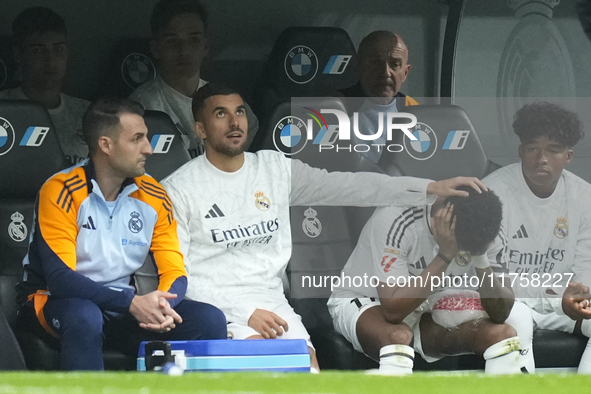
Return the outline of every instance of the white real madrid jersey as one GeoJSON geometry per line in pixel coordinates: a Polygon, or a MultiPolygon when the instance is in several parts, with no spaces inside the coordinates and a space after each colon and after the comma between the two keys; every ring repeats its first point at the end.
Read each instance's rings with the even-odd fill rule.
{"type": "Polygon", "coordinates": [[[162,182],[172,201],[178,224],[178,233],[189,276],[188,297],[215,305],[225,313],[228,321],[246,324],[253,311],[268,302],[284,301],[282,278],[291,254],[291,239],[289,209],[290,205],[348,205],[369,206],[416,203],[422,204],[431,203],[435,196],[426,197],[426,187],[430,180],[403,177],[394,178],[378,174],[331,173],[310,167],[300,161],[287,159],[281,153],[273,151],[260,151],[255,154],[246,152],[244,165],[234,173],[223,172],[212,165],[203,154],[186,164],[162,182]]]}
{"type": "MultiPolygon", "coordinates": [[[[404,285],[413,277],[417,277],[433,261],[439,250],[439,246],[433,237],[430,225],[431,207],[390,207],[378,208],[363,229],[356,247],[342,271],[339,286],[333,290],[332,297],[370,297],[379,298],[377,288],[379,280],[384,286],[404,285]]],[[[459,278],[469,278],[477,274],[469,262],[470,256],[461,251],[447,268],[445,274],[450,280],[427,279],[428,287],[433,284],[433,291],[440,291],[451,286],[457,289],[478,288],[470,284],[469,280],[459,278]]],[[[491,250],[488,257],[494,273],[504,273],[502,259],[498,263],[496,253],[491,250]]]]}
{"type": "Polygon", "coordinates": [[[560,278],[564,282],[552,289],[557,293],[564,289],[566,273],[575,273],[574,279],[591,286],[591,211],[588,199],[591,192],[591,185],[564,169],[554,192],[549,198],[541,199],[534,195],[526,184],[520,162],[500,169],[486,177],[483,182],[499,196],[503,203],[503,226],[507,229],[508,247],[508,268],[510,273],[524,274],[531,278],[533,273],[541,276],[542,281],[526,287],[514,285],[515,295],[540,312],[556,309],[556,305],[548,310],[546,290],[560,278]]]}

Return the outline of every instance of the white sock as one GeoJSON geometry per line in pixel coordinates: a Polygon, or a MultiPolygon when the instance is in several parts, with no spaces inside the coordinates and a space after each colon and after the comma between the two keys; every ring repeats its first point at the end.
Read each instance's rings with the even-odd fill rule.
{"type": "MultiPolygon", "coordinates": [[[[586,347],[582,356],[580,362],[578,369],[578,373],[583,374],[591,374],[591,338],[587,343],[586,347]]],[[[581,326],[581,331],[586,337],[591,337],[591,321],[587,320],[583,320],[581,326]]]]}
{"type": "Polygon", "coordinates": [[[582,334],[589,338],[591,338],[591,320],[589,320],[585,319],[587,320],[582,320],[581,329],[582,334]]]}
{"type": "Polygon", "coordinates": [[[591,339],[589,339],[580,361],[578,369],[578,373],[583,374],[591,374],[591,339]]]}
{"type": "Polygon", "coordinates": [[[498,375],[503,374],[517,374],[521,373],[520,360],[520,352],[519,337],[514,337],[503,340],[491,346],[485,351],[483,356],[486,362],[485,365],[485,373],[498,375]]]}
{"type": "Polygon", "coordinates": [[[414,365],[414,350],[412,347],[404,345],[388,345],[380,348],[380,359],[379,372],[382,373],[394,375],[403,375],[412,374],[412,370],[414,365]]]}
{"type": "Polygon", "coordinates": [[[310,373],[313,374],[319,374],[319,370],[314,367],[310,367],[310,373]]]}
{"type": "Polygon", "coordinates": [[[506,323],[512,326],[516,331],[519,338],[520,345],[522,350],[520,352],[520,366],[525,368],[528,373],[535,373],[535,364],[533,352],[533,325],[534,323],[531,308],[520,302],[515,302],[506,323]]]}

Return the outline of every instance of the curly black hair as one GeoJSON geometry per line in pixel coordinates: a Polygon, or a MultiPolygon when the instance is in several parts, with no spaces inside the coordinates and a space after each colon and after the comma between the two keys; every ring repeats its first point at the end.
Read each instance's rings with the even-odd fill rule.
{"type": "Polygon", "coordinates": [[[486,251],[489,245],[499,233],[502,219],[502,204],[499,198],[492,190],[484,191],[480,194],[470,187],[466,186],[462,186],[457,189],[469,192],[469,197],[459,197],[453,196],[446,199],[444,204],[451,203],[453,206],[453,214],[456,219],[456,228],[455,232],[457,243],[461,250],[466,250],[473,254],[481,254],[486,251]]]}
{"type": "Polygon", "coordinates": [[[551,139],[566,147],[571,148],[577,144],[580,139],[584,137],[582,124],[577,114],[567,110],[555,104],[544,102],[538,102],[531,104],[527,104],[517,111],[514,116],[513,128],[515,133],[520,139],[521,143],[527,143],[540,136],[546,136],[551,139]]]}

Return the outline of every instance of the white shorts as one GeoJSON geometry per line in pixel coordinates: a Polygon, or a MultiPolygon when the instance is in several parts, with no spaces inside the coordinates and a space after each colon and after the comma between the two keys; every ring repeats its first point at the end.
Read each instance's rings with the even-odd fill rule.
{"type": "MultiPolygon", "coordinates": [[[[284,332],[281,336],[277,336],[277,339],[302,339],[306,340],[308,347],[314,349],[308,333],[302,322],[301,318],[286,301],[281,302],[276,302],[265,304],[258,304],[259,309],[263,309],[274,313],[287,322],[288,326],[288,331],[284,332]]],[[[227,324],[228,336],[234,339],[244,339],[261,334],[249,326],[231,322],[227,324]]]]}
{"type": "MultiPolygon", "coordinates": [[[[329,312],[332,318],[334,327],[336,331],[344,336],[353,346],[359,352],[364,353],[356,334],[356,325],[359,318],[363,312],[372,307],[381,305],[378,299],[372,298],[360,297],[358,298],[330,298],[327,304],[329,312]]],[[[423,312],[421,308],[418,308],[405,318],[403,322],[409,326],[413,333],[413,345],[415,352],[419,353],[427,362],[434,362],[444,357],[434,357],[425,355],[422,348],[419,323],[423,312]]]]}

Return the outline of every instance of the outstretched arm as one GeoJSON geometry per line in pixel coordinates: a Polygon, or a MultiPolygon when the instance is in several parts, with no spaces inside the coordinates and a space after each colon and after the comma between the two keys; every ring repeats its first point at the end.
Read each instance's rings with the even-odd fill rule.
{"type": "Polygon", "coordinates": [[[431,180],[409,177],[394,177],[382,174],[365,172],[330,172],[309,166],[296,159],[288,160],[284,164],[291,166],[291,205],[308,205],[329,206],[333,205],[348,206],[419,206],[434,203],[437,194],[443,197],[455,195],[460,196],[467,196],[468,192],[456,190],[457,187],[465,185],[472,187],[478,191],[487,190],[483,184],[476,178],[468,177],[459,177],[436,182],[431,180]]]}

